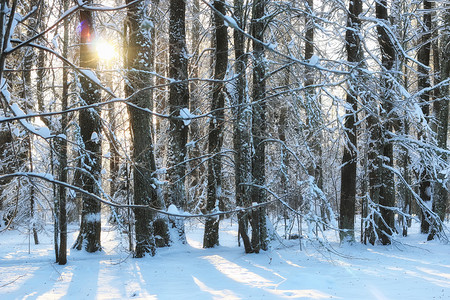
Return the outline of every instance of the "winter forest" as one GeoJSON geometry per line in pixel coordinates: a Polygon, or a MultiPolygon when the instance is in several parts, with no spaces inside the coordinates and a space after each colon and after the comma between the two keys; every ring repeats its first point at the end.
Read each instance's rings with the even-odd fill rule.
{"type": "Polygon", "coordinates": [[[450,68],[450,1],[364,0],[281,0],[0,0],[0,275],[0,299],[68,299],[196,299],[295,298],[384,299],[417,297],[425,299],[450,297],[450,271],[448,215],[449,160],[448,139],[450,68]],[[401,284],[384,283],[397,277],[401,284]],[[376,285],[366,288],[359,280],[376,285]],[[167,268],[165,275],[154,273],[167,268]]]}

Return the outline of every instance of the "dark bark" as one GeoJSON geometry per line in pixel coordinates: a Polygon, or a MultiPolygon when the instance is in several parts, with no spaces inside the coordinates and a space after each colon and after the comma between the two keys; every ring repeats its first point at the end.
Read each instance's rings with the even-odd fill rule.
{"type": "MultiPolygon", "coordinates": [[[[308,168],[309,175],[314,177],[316,185],[322,190],[322,162],[321,157],[322,153],[321,144],[321,119],[322,119],[319,100],[315,98],[315,90],[312,86],[314,85],[314,67],[307,67],[305,73],[305,82],[304,84],[306,88],[306,108],[308,131],[307,140],[314,156],[311,164],[308,168]]],[[[305,36],[305,60],[309,61],[314,56],[314,22],[313,18],[314,14],[313,0],[307,0],[306,7],[307,14],[305,16],[306,29],[305,36]]]]}
{"type": "MultiPolygon", "coordinates": [[[[152,71],[153,64],[149,62],[151,58],[154,39],[149,39],[147,34],[141,27],[144,22],[148,22],[145,12],[145,2],[128,7],[127,18],[128,24],[127,75],[129,84],[126,90],[128,96],[134,95],[131,99],[132,103],[142,108],[152,109],[152,94],[150,90],[141,90],[153,86],[153,80],[147,73],[152,71]]],[[[146,205],[160,209],[163,207],[157,192],[158,187],[155,173],[156,167],[152,129],[153,125],[150,114],[133,107],[128,108],[133,144],[132,155],[133,161],[134,203],[138,205],[146,205]]],[[[135,257],[143,257],[148,253],[154,256],[156,249],[156,244],[165,244],[164,237],[167,239],[168,232],[161,232],[163,241],[155,241],[154,229],[155,214],[147,210],[137,209],[134,211],[135,217],[135,230],[136,238],[135,257]]]]}
{"type": "MultiPolygon", "coordinates": [[[[443,162],[448,162],[448,154],[444,152],[448,150],[447,142],[448,132],[449,104],[449,85],[443,87],[436,91],[438,97],[433,103],[433,109],[437,123],[434,131],[437,135],[437,142],[438,146],[442,152],[437,153],[443,162]]],[[[433,205],[433,210],[439,218],[439,220],[434,220],[427,240],[432,240],[437,235],[438,237],[443,229],[442,224],[444,221],[448,203],[448,192],[446,184],[445,173],[437,173],[437,179],[434,184],[433,205]]],[[[435,71],[440,70],[440,74],[435,76],[436,80],[435,84],[443,80],[448,80],[450,77],[450,60],[447,58],[450,57],[450,37],[448,32],[442,32],[441,45],[442,49],[439,49],[436,41],[436,47],[433,47],[434,65],[435,71]]],[[[450,28],[450,9],[447,8],[444,13],[444,23],[446,28],[450,28]]]]}
{"type": "MultiPolygon", "coordinates": [[[[57,263],[64,266],[67,262],[67,214],[66,205],[67,193],[65,187],[58,185],[57,190],[58,216],[59,248],[57,258],[57,263]]],[[[67,169],[68,164],[67,147],[67,139],[59,139],[55,141],[56,154],[58,161],[58,168],[57,172],[58,180],[62,182],[68,182],[67,169]]],[[[69,73],[67,68],[64,68],[62,72],[62,87],[61,110],[65,111],[68,107],[69,91],[69,86],[68,77],[69,73]]],[[[68,57],[69,35],[69,20],[65,19],[63,23],[64,30],[63,41],[63,46],[62,53],[63,57],[68,57]]],[[[61,114],[61,126],[59,129],[60,134],[67,134],[68,118],[67,114],[61,114]]],[[[41,74],[40,81],[42,86],[43,85],[44,75],[44,57],[39,59],[40,67],[38,69],[41,74]]],[[[42,95],[37,98],[42,98],[40,111],[44,111],[43,94],[42,87],[38,89],[42,94],[42,95]]],[[[63,3],[63,7],[65,11],[69,8],[69,1],[65,0],[63,3]]],[[[42,53],[38,56],[45,55],[42,53]]],[[[66,64],[65,67],[69,67],[66,64]]]]}
{"type": "MultiPolygon", "coordinates": [[[[219,209],[219,202],[221,201],[222,181],[222,164],[220,152],[223,144],[224,116],[225,94],[225,85],[222,81],[224,80],[227,69],[228,59],[228,41],[227,28],[224,24],[224,18],[214,11],[214,19],[215,33],[214,37],[215,43],[215,58],[214,79],[218,81],[214,82],[211,107],[212,114],[209,125],[208,144],[208,153],[212,156],[208,163],[208,177],[207,194],[206,213],[212,212],[215,209],[219,209]]],[[[206,218],[203,248],[210,248],[219,244],[219,217],[206,218]]],[[[214,8],[223,15],[226,14],[224,1],[215,0],[213,4],[214,8]]]]}
{"type": "MultiPolygon", "coordinates": [[[[169,112],[171,116],[169,127],[169,142],[168,157],[169,167],[168,171],[169,187],[168,204],[173,204],[179,209],[186,210],[185,176],[186,172],[186,146],[188,134],[188,125],[184,120],[180,119],[181,113],[187,111],[189,106],[188,63],[185,28],[185,16],[186,4],[185,0],[170,0],[169,7],[170,20],[169,21],[169,77],[174,81],[170,86],[168,103],[169,107],[169,112]]],[[[180,241],[185,242],[184,224],[182,219],[171,220],[178,231],[180,241]]]]}
{"type": "MultiPolygon", "coordinates": [[[[189,164],[189,182],[188,186],[189,192],[189,204],[188,202],[189,209],[198,205],[198,199],[202,198],[203,189],[205,178],[202,174],[206,174],[207,170],[205,164],[201,164],[196,158],[200,157],[204,152],[204,143],[201,142],[204,135],[204,127],[201,120],[193,120],[189,126],[189,159],[193,159],[189,164]]],[[[202,40],[202,29],[200,5],[200,0],[194,0],[192,4],[192,15],[193,19],[191,25],[191,43],[190,76],[193,78],[200,78],[199,68],[200,52],[202,40]]],[[[190,82],[190,97],[189,108],[190,112],[197,114],[201,114],[202,100],[203,95],[201,87],[199,82],[194,80],[190,82]]]]}
{"type": "MultiPolygon", "coordinates": [[[[341,241],[354,241],[354,226],[356,195],[356,177],[357,155],[357,134],[356,130],[357,114],[357,90],[356,83],[350,78],[348,92],[346,96],[346,101],[348,104],[345,114],[345,119],[344,128],[346,136],[341,171],[341,195],[339,225],[341,241]]],[[[362,2],[359,0],[350,1],[349,8],[349,14],[347,18],[346,44],[347,60],[351,63],[355,65],[362,62],[362,54],[361,43],[359,34],[361,23],[359,16],[362,10],[362,2]]]]}
{"type": "MultiPolygon", "coordinates": [[[[421,45],[417,54],[417,59],[422,64],[418,66],[418,90],[428,89],[431,85],[429,71],[431,51],[431,17],[432,1],[423,1],[423,7],[424,13],[422,23],[422,30],[421,45]]],[[[419,195],[422,201],[428,206],[431,200],[431,184],[432,180],[430,172],[428,169],[427,162],[422,161],[423,170],[419,176],[419,195]]],[[[430,94],[428,91],[424,91],[420,96],[422,112],[425,118],[428,118],[430,114],[430,105],[429,107],[430,94]]],[[[429,233],[430,225],[430,217],[428,213],[422,209],[421,216],[421,233],[429,233]]],[[[422,132],[419,132],[419,139],[424,140],[426,136],[422,128],[422,132]]]]}
{"type": "MultiPolygon", "coordinates": [[[[12,164],[5,162],[5,158],[9,155],[9,144],[13,141],[13,137],[10,130],[0,125],[0,155],[3,159],[2,158],[2,163],[0,166],[0,170],[1,174],[6,174],[14,172],[12,164]]],[[[8,220],[6,209],[6,205],[4,205],[5,197],[2,193],[3,193],[3,188],[11,183],[11,179],[7,179],[9,180],[4,180],[0,181],[0,228],[2,229],[7,224],[8,220]]]]}
{"type": "Polygon", "coordinates": [[[379,117],[376,113],[377,109],[377,100],[371,99],[373,104],[372,109],[367,119],[367,125],[369,133],[368,156],[368,177],[369,183],[368,190],[370,199],[367,202],[367,213],[366,217],[369,222],[366,225],[364,236],[364,243],[368,242],[374,245],[377,241],[378,235],[377,227],[379,215],[373,212],[377,209],[376,205],[380,203],[380,187],[382,183],[382,178],[380,166],[382,164],[380,154],[382,151],[380,141],[381,141],[382,131],[379,121],[379,117]]]}
{"type": "Polygon", "coordinates": [[[380,153],[384,159],[377,158],[377,167],[380,171],[380,176],[381,184],[376,186],[371,186],[371,188],[379,188],[379,204],[381,217],[377,219],[377,225],[378,235],[382,244],[385,245],[391,243],[390,238],[394,229],[395,188],[394,187],[394,175],[388,168],[383,167],[386,165],[393,168],[393,143],[389,141],[389,134],[393,129],[392,113],[393,105],[392,88],[393,90],[392,82],[388,75],[394,76],[393,73],[396,59],[395,48],[388,32],[389,18],[387,8],[387,1],[378,1],[376,4],[376,17],[384,24],[377,26],[378,41],[381,49],[381,58],[383,70],[383,74],[381,80],[381,117],[380,148],[380,153]]]}
{"type": "MultiPolygon", "coordinates": [[[[24,49],[23,68],[22,74],[23,78],[22,80],[23,86],[22,96],[26,110],[26,112],[33,111],[33,107],[35,103],[33,100],[32,89],[31,71],[36,61],[36,56],[33,48],[29,47],[29,48],[24,49]]],[[[29,213],[31,229],[33,234],[35,244],[39,244],[34,215],[35,215],[35,189],[33,184],[30,184],[27,195],[29,198],[29,213]]],[[[27,149],[27,155],[26,160],[20,163],[24,164],[29,172],[33,172],[33,162],[32,147],[33,141],[31,133],[28,133],[25,139],[25,146],[27,149]]],[[[27,23],[27,38],[29,38],[37,31],[38,21],[35,14],[29,18],[27,23]]],[[[30,6],[37,5],[36,1],[34,0],[30,2],[30,6]]],[[[25,6],[26,11],[31,11],[30,7],[25,6]]]]}
{"type": "MultiPolygon", "coordinates": [[[[251,199],[252,203],[265,203],[267,198],[266,191],[259,186],[264,186],[266,174],[265,170],[266,160],[266,152],[264,140],[266,136],[266,104],[265,100],[266,94],[265,68],[266,70],[264,47],[262,43],[264,40],[264,33],[266,24],[263,19],[267,0],[257,0],[253,2],[252,12],[251,31],[252,35],[256,40],[252,40],[253,52],[253,64],[254,62],[253,75],[252,100],[253,101],[252,122],[253,149],[252,164],[252,181],[257,186],[253,186],[251,192],[251,199]]],[[[267,250],[268,246],[268,240],[266,224],[266,211],[265,206],[252,210],[252,237],[251,242],[253,251],[257,253],[261,250],[267,250]]]]}
{"type": "MultiPolygon", "coordinates": [[[[83,144],[80,146],[81,154],[81,166],[82,170],[79,174],[79,181],[83,189],[90,193],[100,196],[101,146],[101,142],[93,137],[100,137],[101,127],[101,123],[98,110],[94,109],[84,110],[79,112],[79,124],[80,132],[83,144]]],[[[101,204],[97,201],[83,194],[82,199],[82,210],[80,232],[74,246],[73,247],[79,250],[84,249],[88,252],[95,252],[101,250],[100,236],[101,234],[101,204]]],[[[82,10],[80,13],[80,67],[84,69],[96,70],[97,64],[97,57],[94,47],[92,43],[95,37],[93,14],[91,11],[82,10]]],[[[100,102],[100,92],[90,80],[83,76],[80,80],[81,87],[80,96],[87,105],[100,102]]]]}
{"type": "MultiPolygon", "coordinates": [[[[309,151],[312,154],[311,161],[308,167],[308,175],[314,177],[314,184],[321,190],[323,189],[322,154],[322,115],[320,97],[317,97],[316,90],[313,86],[315,82],[314,74],[315,68],[313,67],[307,67],[305,71],[305,90],[306,106],[307,140],[309,151]]],[[[314,0],[307,0],[306,7],[305,21],[306,25],[305,38],[305,47],[304,51],[305,55],[305,60],[310,61],[314,54],[315,45],[314,44],[314,33],[315,29],[314,20],[314,0]]],[[[314,204],[320,211],[321,217],[325,223],[327,219],[327,209],[322,201],[317,196],[314,200],[314,204]]]]}
{"type": "MultiPolygon", "coordinates": [[[[6,126],[0,125],[0,154],[2,158],[7,158],[8,146],[12,141],[12,135],[10,129],[6,126]]],[[[0,181],[0,228],[2,229],[7,223],[7,213],[3,210],[5,210],[3,191],[4,186],[10,183],[11,179],[7,180],[0,181]]],[[[4,48],[4,30],[0,30],[0,78],[3,78],[3,74],[5,61],[4,48]]],[[[6,0],[0,0],[0,28],[5,28],[6,14],[6,0]]],[[[3,174],[12,173],[9,165],[5,163],[4,159],[2,159],[2,164],[0,165],[0,169],[3,174]]],[[[6,109],[3,103],[3,96],[0,99],[0,104],[2,109],[6,109]]]]}
{"type": "MultiPolygon", "coordinates": [[[[120,161],[120,157],[118,151],[118,145],[114,138],[109,138],[109,150],[110,154],[109,163],[109,168],[110,172],[109,177],[109,193],[112,199],[115,199],[115,195],[120,189],[118,183],[119,177],[120,161]]],[[[117,128],[116,117],[117,117],[116,113],[116,109],[114,103],[111,103],[108,107],[108,117],[110,125],[110,130],[114,133],[117,128]]]]}
{"type": "MultiPolygon", "coordinates": [[[[401,183],[399,186],[399,193],[400,197],[403,201],[402,210],[404,214],[411,215],[412,196],[409,186],[411,182],[409,154],[409,151],[406,147],[400,150],[399,164],[401,168],[402,172],[402,176],[406,183],[407,184],[401,183]]],[[[408,236],[408,229],[411,225],[411,218],[403,216],[401,221],[402,227],[402,236],[408,236]]],[[[408,120],[403,120],[401,125],[401,129],[402,133],[406,135],[409,134],[409,124],[408,120]]]]}
{"type": "MultiPolygon", "coordinates": [[[[250,188],[248,185],[251,181],[251,131],[250,133],[251,115],[250,107],[246,94],[247,82],[246,77],[247,59],[247,55],[245,51],[245,39],[244,34],[240,31],[234,28],[233,35],[234,40],[235,66],[235,72],[237,76],[235,83],[235,88],[236,92],[233,104],[234,128],[233,143],[235,152],[234,156],[235,162],[235,185],[236,205],[239,207],[248,207],[251,205],[250,194],[250,188]]],[[[246,254],[253,252],[248,233],[249,214],[245,212],[238,212],[238,233],[243,242],[246,254]]],[[[244,9],[242,0],[234,0],[234,16],[239,27],[245,31],[244,9]]]]}

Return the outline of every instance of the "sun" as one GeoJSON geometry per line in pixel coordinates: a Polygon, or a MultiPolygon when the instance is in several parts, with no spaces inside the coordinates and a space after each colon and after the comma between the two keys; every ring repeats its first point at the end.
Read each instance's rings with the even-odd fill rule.
{"type": "Polygon", "coordinates": [[[106,40],[102,39],[98,39],[95,43],[95,46],[99,59],[107,61],[111,61],[112,59],[116,58],[117,54],[115,48],[111,43],[106,40]]]}

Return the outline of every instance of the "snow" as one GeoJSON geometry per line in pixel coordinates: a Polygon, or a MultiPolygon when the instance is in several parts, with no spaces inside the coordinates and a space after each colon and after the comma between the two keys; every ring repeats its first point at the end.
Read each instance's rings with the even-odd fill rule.
{"type": "MultiPolygon", "coordinates": [[[[48,127],[44,126],[35,126],[29,122],[25,119],[20,119],[19,122],[29,131],[45,139],[52,137],[51,133],[48,127]]],[[[10,107],[16,117],[21,117],[26,116],[25,112],[16,104],[18,103],[11,103],[10,107]]]]}
{"type": "Polygon", "coordinates": [[[101,215],[97,213],[89,213],[84,216],[84,220],[88,223],[93,223],[101,221],[101,215]]]}
{"type": "Polygon", "coordinates": [[[183,120],[184,126],[187,126],[191,123],[191,119],[196,117],[194,116],[196,115],[191,114],[188,108],[183,108],[181,109],[180,110],[180,118],[183,120]]]}
{"type": "Polygon", "coordinates": [[[81,73],[85,76],[90,80],[100,86],[102,86],[102,84],[98,77],[95,74],[92,70],[88,69],[80,69],[80,73],[81,73]]]}
{"type": "MultiPolygon", "coordinates": [[[[0,91],[8,104],[13,113],[17,117],[21,117],[26,116],[25,112],[21,109],[17,103],[11,103],[11,95],[8,89],[8,86],[5,79],[1,77],[0,84],[0,91]]],[[[27,121],[26,119],[20,119],[19,121],[26,129],[35,134],[45,139],[52,137],[51,133],[48,127],[44,125],[40,126],[35,126],[27,121]]],[[[15,130],[14,134],[19,137],[19,131],[15,130]]]]}
{"type": "Polygon", "coordinates": [[[54,49],[59,49],[59,45],[58,40],[60,38],[59,34],[56,34],[52,39],[52,41],[51,41],[53,45],[54,49]]]}
{"type": "Polygon", "coordinates": [[[8,86],[5,79],[4,78],[0,78],[0,90],[3,96],[8,103],[12,102],[11,101],[11,95],[8,89],[8,86]]]}
{"type": "Polygon", "coordinates": [[[47,180],[52,181],[54,180],[54,176],[52,174],[48,173],[35,173],[35,174],[44,178],[47,180]]]}
{"type": "Polygon", "coordinates": [[[225,25],[232,28],[237,29],[239,29],[239,27],[235,20],[236,19],[234,19],[230,16],[225,15],[223,16],[225,24],[225,25]]]}
{"type": "Polygon", "coordinates": [[[172,204],[168,207],[167,211],[168,213],[176,215],[180,214],[180,213],[178,209],[174,204],[172,204]]]}
{"type": "Polygon", "coordinates": [[[310,65],[315,66],[319,64],[319,57],[316,55],[314,55],[310,58],[309,63],[310,65]]]}
{"type": "MultiPolygon", "coordinates": [[[[409,237],[400,239],[394,246],[368,246],[359,244],[340,246],[336,243],[332,244],[341,255],[334,255],[322,248],[307,246],[301,252],[297,241],[274,241],[271,250],[257,254],[244,254],[243,248],[236,247],[237,233],[236,221],[221,221],[221,246],[211,249],[202,249],[203,226],[197,219],[186,223],[188,245],[178,245],[168,248],[158,249],[157,256],[135,259],[126,251],[127,243],[126,237],[121,235],[107,225],[103,224],[102,240],[103,252],[94,254],[69,249],[68,265],[62,266],[55,264],[53,255],[51,225],[47,227],[48,232],[40,234],[41,245],[31,244],[28,254],[29,238],[26,232],[11,229],[0,234],[0,299],[199,299],[398,299],[450,299],[450,267],[449,246],[435,241],[425,243],[426,237],[418,233],[419,225],[415,224],[409,237]]],[[[77,237],[77,225],[69,225],[69,248],[77,237]]]]}
{"type": "Polygon", "coordinates": [[[91,137],[91,141],[95,143],[99,143],[100,141],[99,137],[97,133],[98,132],[92,132],[91,137]]]}

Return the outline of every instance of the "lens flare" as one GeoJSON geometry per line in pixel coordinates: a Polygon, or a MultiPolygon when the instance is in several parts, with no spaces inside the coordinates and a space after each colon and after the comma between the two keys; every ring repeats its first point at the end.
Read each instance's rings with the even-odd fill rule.
{"type": "Polygon", "coordinates": [[[113,45],[107,41],[103,39],[100,39],[95,42],[95,46],[99,59],[106,60],[108,61],[114,59],[117,55],[117,53],[113,45]]]}

